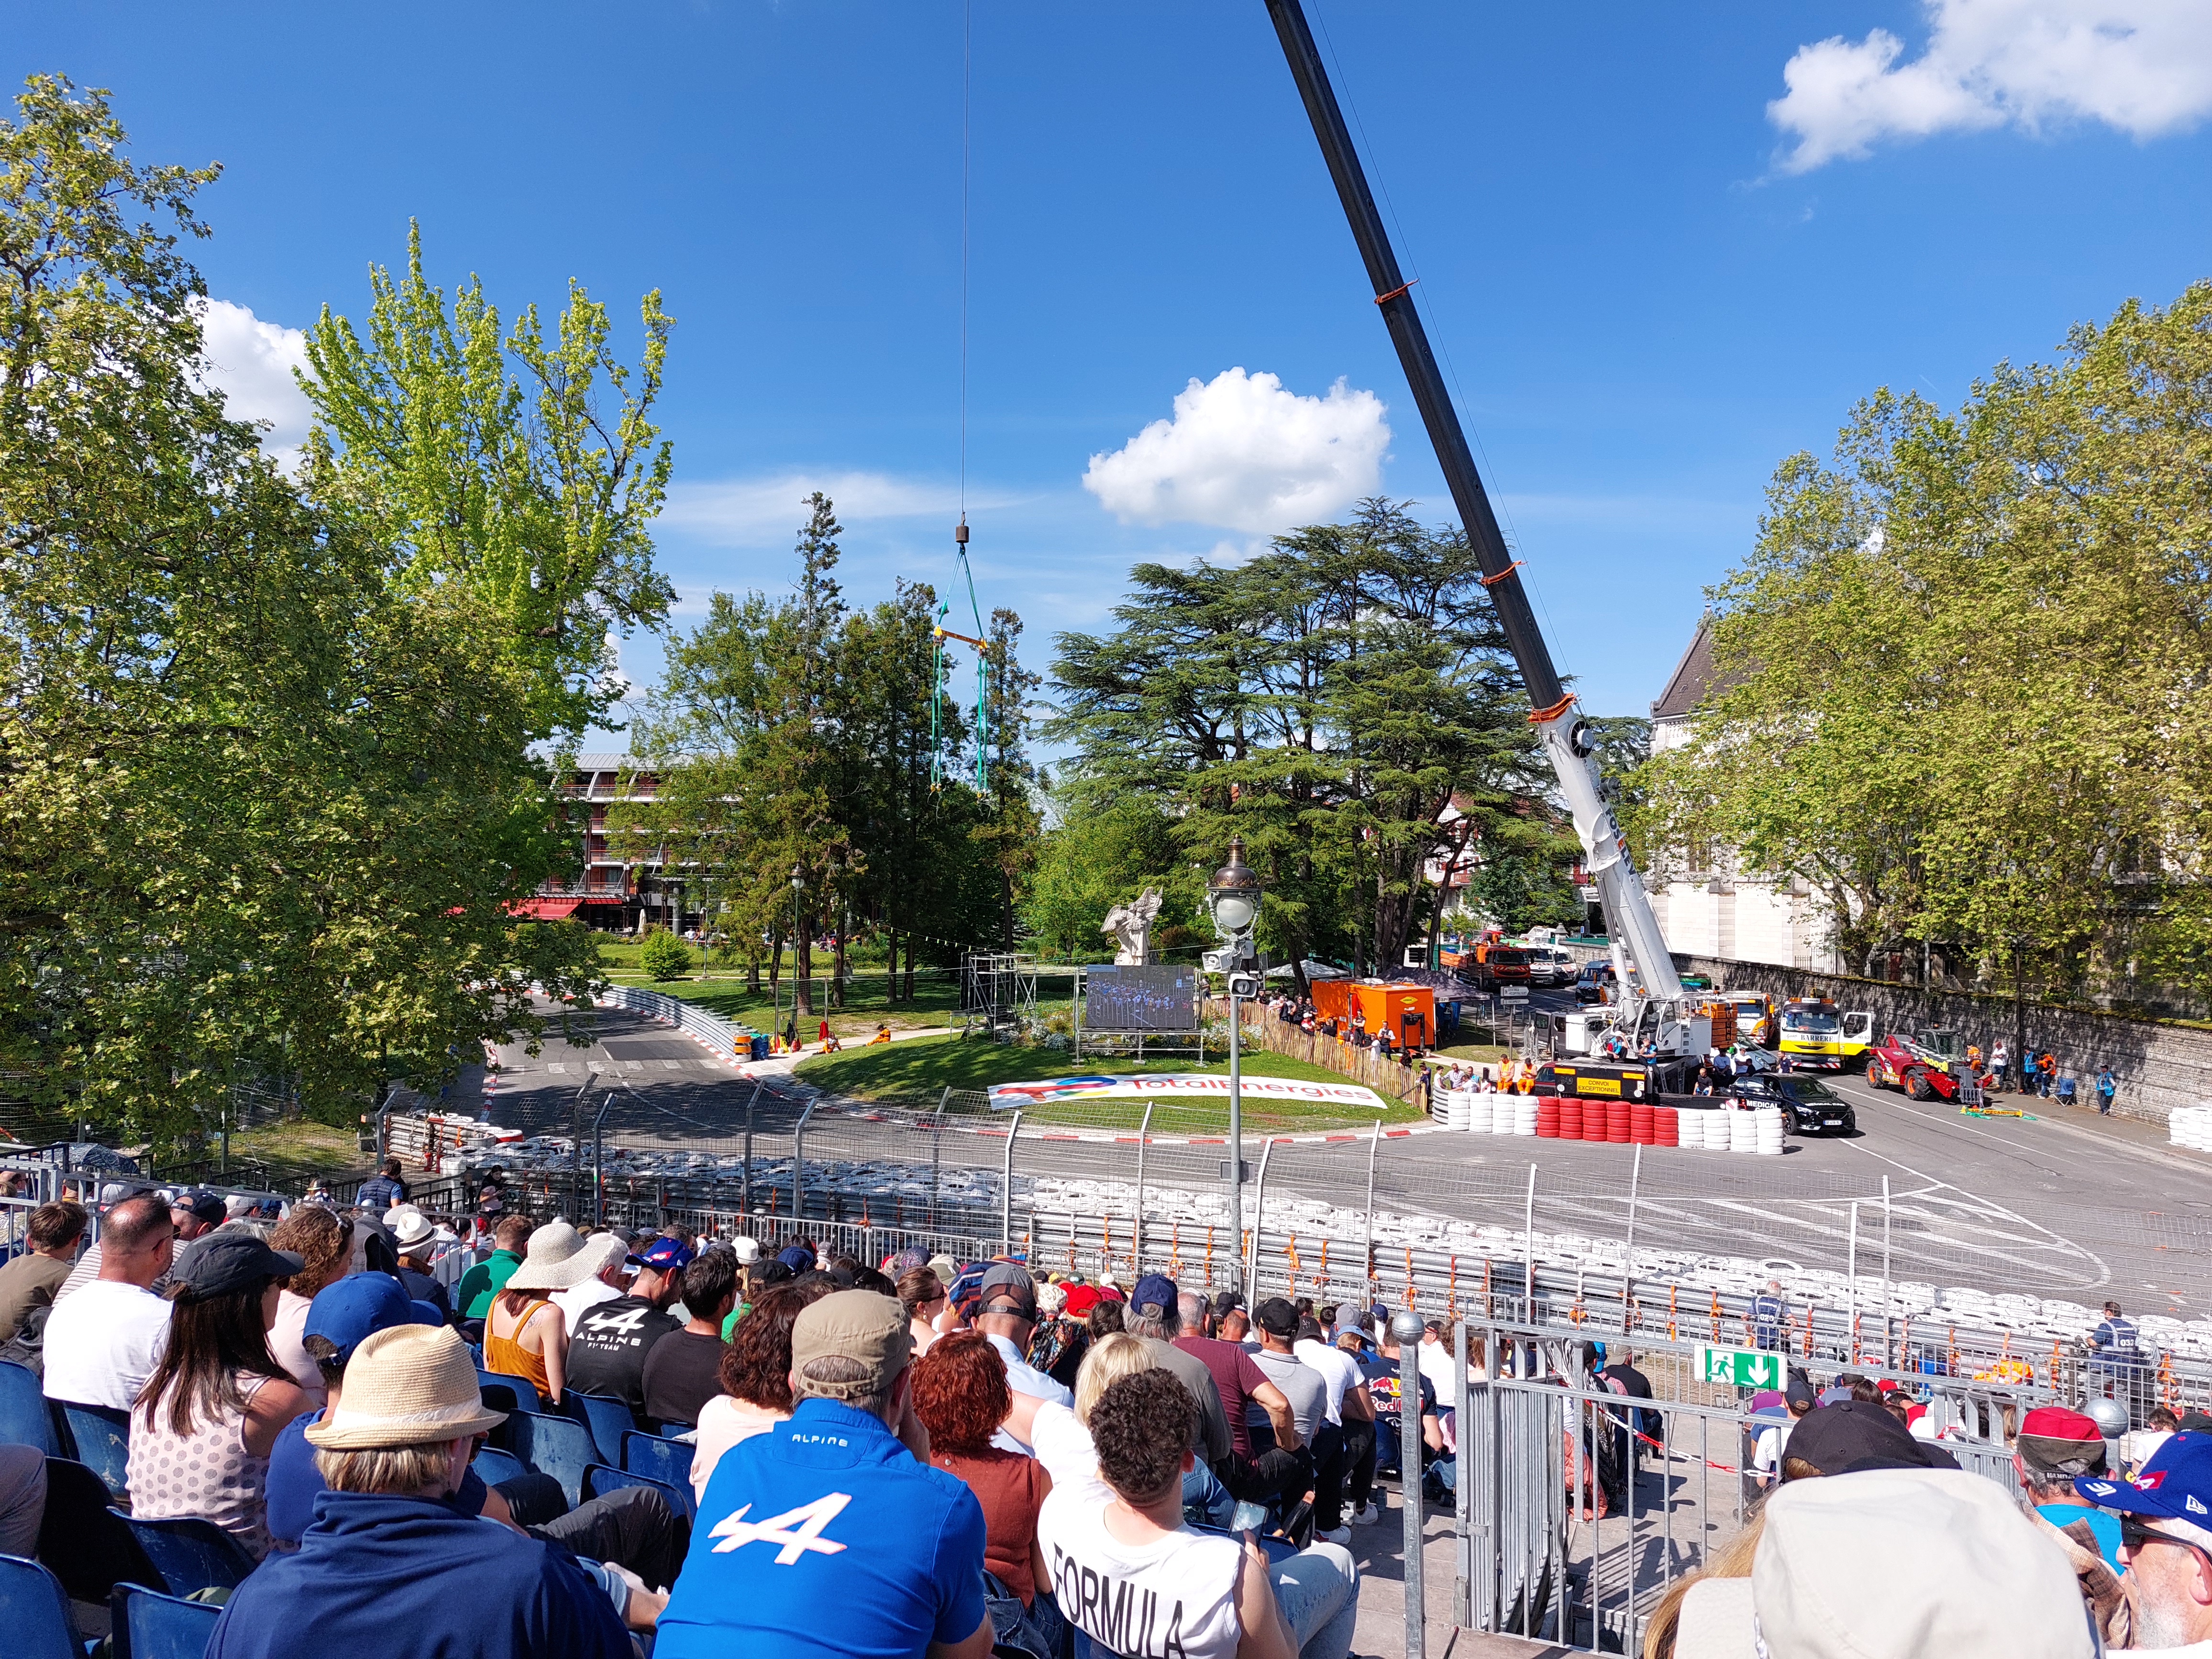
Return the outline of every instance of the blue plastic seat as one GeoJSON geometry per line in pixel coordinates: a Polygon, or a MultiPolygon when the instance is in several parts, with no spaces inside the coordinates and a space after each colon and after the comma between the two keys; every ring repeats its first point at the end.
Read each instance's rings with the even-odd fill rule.
{"type": "Polygon", "coordinates": [[[10,1362],[0,1362],[0,1442],[34,1446],[49,1457],[62,1455],[64,1449],[54,1428],[40,1378],[27,1368],[10,1362]]]}
{"type": "Polygon", "coordinates": [[[643,1474],[664,1483],[690,1490],[690,1476],[695,1449],[694,1445],[634,1431],[624,1437],[622,1468],[628,1472],[643,1474]]]}
{"type": "Polygon", "coordinates": [[[622,1464],[623,1436],[636,1431],[636,1421],[626,1401],[614,1396],[570,1392],[563,1399],[563,1406],[572,1416],[580,1413],[591,1429],[601,1462],[618,1469],[622,1464]]]}
{"type": "Polygon", "coordinates": [[[204,1589],[234,1588],[255,1569],[253,1559],[232,1536],[208,1522],[196,1518],[152,1520],[127,1516],[125,1521],[162,1583],[159,1587],[171,1595],[189,1595],[204,1589]]]}
{"type": "Polygon", "coordinates": [[[105,1603],[117,1582],[155,1583],[159,1577],[99,1477],[82,1465],[64,1458],[49,1457],[46,1462],[47,1495],[37,1545],[38,1559],[58,1577],[71,1601],[105,1603]]]}
{"type": "Polygon", "coordinates": [[[633,1471],[621,1470],[602,1463],[593,1463],[584,1471],[584,1492],[586,1501],[624,1487],[639,1486],[659,1490],[666,1499],[672,1511],[680,1516],[695,1517],[697,1508],[689,1483],[679,1486],[633,1471]]]}
{"type": "Polygon", "coordinates": [[[471,1467],[487,1486],[494,1486],[529,1472],[527,1467],[509,1452],[487,1445],[476,1452],[471,1467]]]}
{"type": "Polygon", "coordinates": [[[188,1601],[131,1584],[118,1584],[110,1597],[111,1625],[115,1659],[203,1659],[222,1610],[215,1605],[188,1601]]]}
{"type": "Polygon", "coordinates": [[[64,1402],[56,1402],[72,1444],[75,1460],[93,1469],[113,1495],[123,1496],[127,1491],[130,1425],[130,1413],[112,1407],[64,1402]]]}
{"type": "Polygon", "coordinates": [[[571,1508],[581,1503],[583,1471],[599,1458],[592,1431],[586,1425],[565,1418],[522,1410],[508,1418],[513,1451],[525,1464],[558,1480],[571,1508]]]}
{"type": "Polygon", "coordinates": [[[76,1626],[68,1596],[54,1575],[39,1563],[15,1556],[0,1556],[0,1626],[9,1636],[7,1649],[11,1659],[84,1659],[86,1646],[76,1626]]]}
{"type": "Polygon", "coordinates": [[[478,1365],[479,1386],[503,1386],[511,1389],[520,1409],[542,1413],[546,1409],[546,1403],[530,1378],[489,1370],[478,1365]]]}

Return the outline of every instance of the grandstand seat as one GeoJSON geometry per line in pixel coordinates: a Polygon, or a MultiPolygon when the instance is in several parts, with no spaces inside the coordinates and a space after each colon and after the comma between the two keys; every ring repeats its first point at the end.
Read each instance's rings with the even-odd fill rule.
{"type": "Polygon", "coordinates": [[[118,1584],[111,1596],[111,1622],[114,1659],[203,1659],[221,1612],[220,1607],[159,1593],[135,1584],[118,1584]]]}
{"type": "Polygon", "coordinates": [[[689,1492],[690,1471],[695,1448],[690,1444],[632,1431],[624,1437],[622,1468],[624,1471],[644,1474],[667,1484],[679,1486],[689,1492]]]}
{"type": "Polygon", "coordinates": [[[154,1568],[161,1589],[173,1595],[189,1595],[203,1589],[234,1588],[252,1571],[256,1562],[230,1535],[208,1522],[195,1518],[151,1520],[126,1516],[125,1523],[154,1568]]]}
{"type": "Polygon", "coordinates": [[[64,1449],[55,1431],[39,1376],[27,1367],[9,1362],[0,1362],[0,1442],[35,1446],[49,1457],[60,1456],[64,1449]]]}
{"type": "Polygon", "coordinates": [[[478,1364],[480,1386],[504,1386],[511,1389],[520,1410],[542,1413],[547,1409],[546,1403],[530,1378],[488,1370],[478,1364]]]}
{"type": "Polygon", "coordinates": [[[67,1595],[56,1577],[39,1563],[17,1557],[0,1555],[0,1626],[9,1632],[11,1659],[82,1659],[88,1650],[76,1628],[67,1595]]]}
{"type": "Polygon", "coordinates": [[[471,1463],[473,1470],[487,1486],[494,1486],[528,1472],[526,1466],[509,1452],[487,1445],[476,1453],[471,1463]]]}
{"type": "Polygon", "coordinates": [[[591,1430],[585,1425],[566,1418],[520,1410],[508,1419],[513,1453],[526,1465],[558,1480],[572,1509],[582,1501],[582,1480],[585,1468],[598,1458],[591,1430]]]}
{"type": "Polygon", "coordinates": [[[675,1514],[689,1518],[696,1516],[696,1510],[693,1492],[688,1483],[678,1485],[633,1471],[622,1470],[597,1462],[587,1467],[584,1474],[584,1494],[586,1500],[629,1486],[641,1486],[660,1491],[675,1514]]]}
{"type": "Polygon", "coordinates": [[[626,1401],[615,1396],[571,1392],[563,1398],[564,1413],[588,1424],[602,1462],[618,1469],[622,1465],[623,1436],[636,1430],[635,1419],[626,1401]]]}
{"type": "Polygon", "coordinates": [[[70,1460],[52,1457],[46,1461],[47,1496],[38,1544],[38,1559],[56,1575],[72,1600],[97,1603],[106,1601],[117,1581],[155,1582],[158,1576],[120,1513],[112,1508],[106,1487],[93,1471],[70,1460]]]}
{"type": "Polygon", "coordinates": [[[66,1402],[56,1402],[75,1458],[99,1475],[112,1494],[120,1497],[126,1492],[130,1426],[130,1413],[116,1408],[66,1402]]]}

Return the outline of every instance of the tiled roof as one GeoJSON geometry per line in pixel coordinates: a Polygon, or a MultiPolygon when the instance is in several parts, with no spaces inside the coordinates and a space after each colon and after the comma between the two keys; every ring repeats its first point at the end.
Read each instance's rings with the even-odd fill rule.
{"type": "Polygon", "coordinates": [[[1698,628],[1659,698],[1651,703],[1651,717],[1659,720],[1687,716],[1715,690],[1711,648],[1711,613],[1708,611],[1700,619],[1698,628]]]}

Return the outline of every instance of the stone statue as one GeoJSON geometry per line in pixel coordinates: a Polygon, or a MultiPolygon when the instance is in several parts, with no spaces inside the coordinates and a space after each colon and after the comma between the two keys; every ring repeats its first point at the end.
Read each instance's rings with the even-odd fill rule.
{"type": "Polygon", "coordinates": [[[1114,936],[1118,943],[1115,965],[1149,965],[1152,959],[1148,932],[1164,902],[1160,890],[1147,887],[1132,904],[1115,906],[1108,914],[1100,931],[1114,936]]]}

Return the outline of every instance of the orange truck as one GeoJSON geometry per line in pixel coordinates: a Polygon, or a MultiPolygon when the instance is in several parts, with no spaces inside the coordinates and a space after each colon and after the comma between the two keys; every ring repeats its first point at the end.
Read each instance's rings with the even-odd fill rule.
{"type": "Polygon", "coordinates": [[[1347,1030],[1355,1010],[1362,1016],[1366,1031],[1371,1036],[1388,1026],[1398,1044],[1427,1048],[1435,1045],[1434,995],[1430,987],[1395,981],[1338,979],[1313,981],[1310,988],[1316,1018],[1339,1021],[1340,1030],[1347,1030]]]}

